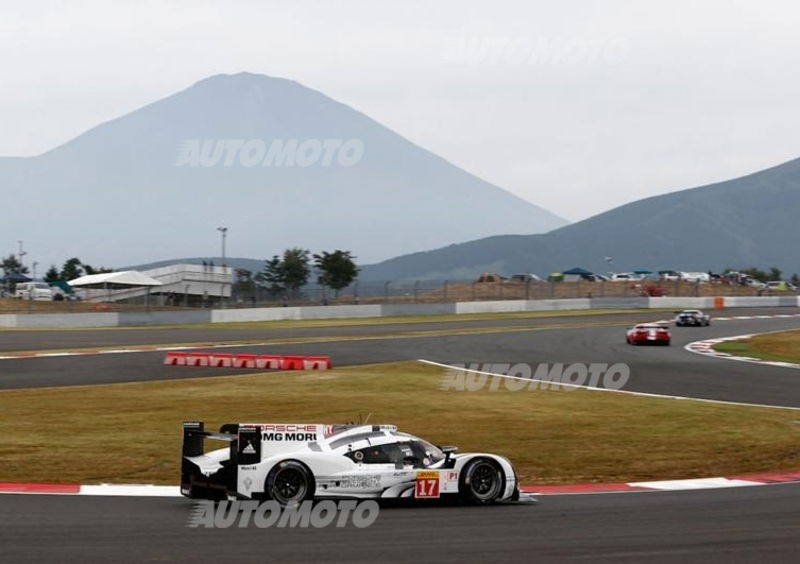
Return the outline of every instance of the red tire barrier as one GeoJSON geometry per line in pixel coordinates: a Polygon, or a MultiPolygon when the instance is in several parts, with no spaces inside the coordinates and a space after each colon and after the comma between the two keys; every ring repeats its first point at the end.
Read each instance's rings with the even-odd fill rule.
{"type": "Polygon", "coordinates": [[[232,354],[213,353],[208,355],[208,365],[215,367],[231,367],[236,356],[232,354]]]}
{"type": "Polygon", "coordinates": [[[186,353],[180,352],[167,352],[165,357],[164,364],[169,365],[177,365],[186,366],[186,353]]]}
{"type": "Polygon", "coordinates": [[[209,353],[186,353],[185,357],[187,366],[209,366],[209,353]]]}
{"type": "Polygon", "coordinates": [[[305,370],[305,358],[301,356],[283,356],[281,359],[281,370],[305,370]]]}
{"type": "Polygon", "coordinates": [[[238,354],[233,356],[233,367],[240,368],[256,368],[258,355],[252,354],[238,354]]]}
{"type": "Polygon", "coordinates": [[[243,354],[191,352],[170,352],[166,353],[164,364],[182,366],[199,366],[245,368],[280,370],[327,370],[333,367],[329,356],[291,356],[269,355],[243,354]]]}
{"type": "Polygon", "coordinates": [[[315,357],[305,357],[304,362],[304,370],[326,370],[332,368],[331,362],[329,357],[313,356],[315,357]]]}
{"type": "Polygon", "coordinates": [[[259,355],[256,359],[256,368],[263,369],[272,369],[277,370],[281,369],[281,361],[282,357],[278,355],[259,355]]]}

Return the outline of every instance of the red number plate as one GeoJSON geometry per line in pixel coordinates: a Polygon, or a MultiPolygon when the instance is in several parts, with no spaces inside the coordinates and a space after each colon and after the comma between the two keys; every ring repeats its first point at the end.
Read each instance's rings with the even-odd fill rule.
{"type": "Polygon", "coordinates": [[[416,477],[415,488],[415,498],[440,498],[440,484],[438,472],[418,472],[416,477]]]}

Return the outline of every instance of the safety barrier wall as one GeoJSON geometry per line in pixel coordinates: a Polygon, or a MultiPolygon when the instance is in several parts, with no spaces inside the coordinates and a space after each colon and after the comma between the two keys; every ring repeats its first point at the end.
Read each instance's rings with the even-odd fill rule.
{"type": "Polygon", "coordinates": [[[454,313],[461,314],[486,313],[489,312],[519,312],[528,310],[528,301],[524,300],[508,300],[506,301],[465,302],[459,302],[455,303],[455,309],[454,313]]]}
{"type": "Polygon", "coordinates": [[[118,313],[109,312],[107,313],[52,314],[40,314],[10,315],[0,316],[0,325],[5,327],[26,328],[75,328],[98,327],[115,327],[120,325],[118,313]]]}
{"type": "Polygon", "coordinates": [[[364,306],[329,306],[295,307],[255,308],[235,309],[220,309],[211,311],[211,322],[215,323],[253,321],[268,321],[291,320],[378,317],[383,316],[381,305],[366,305],[364,306]]]}
{"type": "Polygon", "coordinates": [[[212,320],[212,310],[200,310],[198,311],[172,312],[122,312],[118,314],[120,326],[141,326],[152,325],[185,324],[208,323],[212,320]]]}
{"type": "Polygon", "coordinates": [[[122,312],[43,314],[0,314],[0,327],[21,328],[66,328],[101,327],[260,321],[358,318],[377,318],[389,316],[444,314],[604,309],[662,308],[669,309],[713,309],[719,300],[726,307],[800,307],[800,296],[765,296],[761,297],[729,297],[719,298],[709,297],[605,298],[593,298],[497,301],[415,304],[353,305],[333,306],[252,308],[164,312],[122,312]]]}
{"type": "Polygon", "coordinates": [[[457,303],[431,303],[429,304],[385,304],[381,306],[382,311],[380,316],[395,316],[414,315],[437,314],[453,314],[457,313],[457,303]]]}
{"type": "MultiPolygon", "coordinates": [[[[642,298],[649,301],[649,304],[642,307],[656,308],[683,309],[713,309],[715,305],[715,297],[688,297],[684,298],[676,297],[659,297],[657,298],[642,298]]],[[[732,307],[727,303],[731,298],[725,298],[725,306],[732,307]]]]}

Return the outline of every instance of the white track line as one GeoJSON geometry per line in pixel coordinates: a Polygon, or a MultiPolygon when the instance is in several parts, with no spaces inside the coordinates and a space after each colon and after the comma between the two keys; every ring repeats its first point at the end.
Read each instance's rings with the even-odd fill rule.
{"type": "MultiPolygon", "coordinates": [[[[695,354],[728,360],[732,360],[762,365],[794,369],[800,369],[800,364],[781,361],[772,361],[751,357],[739,356],[720,351],[716,351],[713,347],[715,344],[751,338],[757,334],[746,334],[728,337],[702,340],[689,343],[683,347],[684,349],[695,354]]],[[[758,334],[759,335],[764,335],[787,332],[787,328],[758,334]]]]}

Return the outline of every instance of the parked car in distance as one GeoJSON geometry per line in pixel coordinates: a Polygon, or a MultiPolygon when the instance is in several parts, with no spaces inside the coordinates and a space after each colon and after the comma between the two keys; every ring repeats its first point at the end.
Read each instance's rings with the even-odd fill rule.
{"type": "Polygon", "coordinates": [[[516,282],[542,282],[541,278],[535,274],[529,273],[523,274],[515,274],[511,275],[510,280],[516,282]]]}
{"type": "Polygon", "coordinates": [[[48,284],[41,282],[21,282],[16,285],[14,297],[20,299],[30,299],[38,301],[51,301],[54,295],[52,290],[48,284]]]}
{"type": "Polygon", "coordinates": [[[658,272],[659,276],[662,281],[677,281],[681,279],[681,273],[676,271],[670,270],[663,270],[658,272]]]}
{"type": "Polygon", "coordinates": [[[682,280],[689,282],[706,283],[710,282],[711,278],[707,272],[681,272],[680,275],[682,280]]]}
{"type": "Polygon", "coordinates": [[[770,290],[781,291],[796,291],[797,287],[793,284],[789,282],[783,281],[770,281],[766,283],[766,288],[770,290]]]}
{"type": "Polygon", "coordinates": [[[743,278],[743,285],[754,288],[759,289],[764,289],[768,286],[766,284],[756,279],[751,277],[743,278]]]}

